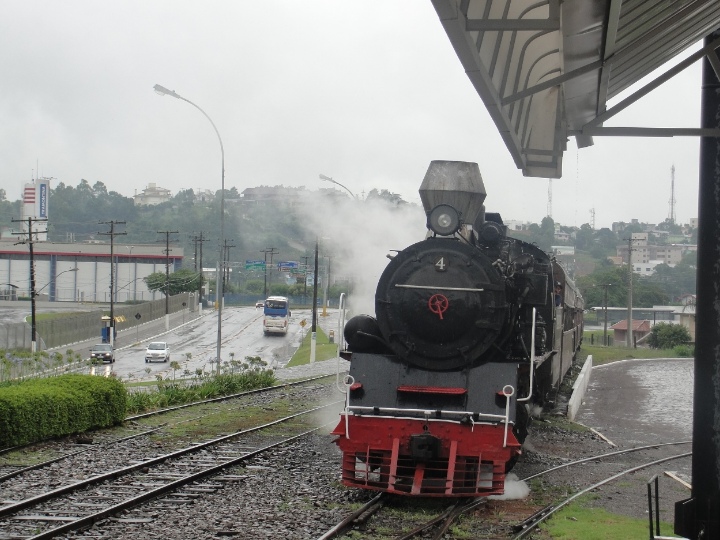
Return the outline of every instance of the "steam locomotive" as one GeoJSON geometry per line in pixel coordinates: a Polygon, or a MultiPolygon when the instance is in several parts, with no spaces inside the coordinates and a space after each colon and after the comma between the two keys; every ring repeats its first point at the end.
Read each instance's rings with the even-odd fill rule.
{"type": "Polygon", "coordinates": [[[348,486],[413,496],[470,497],[503,493],[505,475],[517,458],[526,435],[531,406],[544,405],[557,390],[581,343],[583,324],[583,299],[561,266],[536,246],[507,236],[500,214],[484,213],[485,188],[476,162],[432,161],[419,191],[427,217],[428,236],[394,255],[378,282],[375,299],[376,317],[357,315],[347,322],[344,332],[347,349],[340,354],[350,360],[350,371],[345,380],[346,404],[333,434],[342,453],[342,483],[348,486]]]}

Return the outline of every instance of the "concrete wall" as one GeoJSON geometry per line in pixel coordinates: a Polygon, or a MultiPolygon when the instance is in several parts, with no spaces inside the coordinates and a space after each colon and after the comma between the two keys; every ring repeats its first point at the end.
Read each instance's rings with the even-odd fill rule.
{"type": "Polygon", "coordinates": [[[568,403],[568,407],[567,416],[569,420],[574,420],[581,405],[588,385],[589,383],[593,364],[592,355],[587,357],[587,358],[573,386],[573,391],[570,399],[568,403]]]}

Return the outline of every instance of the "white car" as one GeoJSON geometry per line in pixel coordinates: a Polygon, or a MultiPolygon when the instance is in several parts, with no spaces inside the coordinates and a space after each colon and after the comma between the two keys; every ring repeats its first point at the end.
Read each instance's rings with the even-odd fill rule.
{"type": "Polygon", "coordinates": [[[145,357],[145,362],[148,363],[152,361],[157,361],[168,362],[170,358],[170,354],[167,342],[151,342],[148,346],[146,350],[145,357]]]}

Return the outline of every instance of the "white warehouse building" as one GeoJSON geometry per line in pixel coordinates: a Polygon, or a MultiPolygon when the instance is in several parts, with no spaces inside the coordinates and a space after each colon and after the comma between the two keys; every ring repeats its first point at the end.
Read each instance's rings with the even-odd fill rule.
{"type": "MultiPolygon", "coordinates": [[[[155,272],[165,272],[169,262],[171,273],[180,268],[183,260],[183,248],[171,246],[169,254],[165,254],[165,246],[160,244],[127,245],[114,243],[112,258],[110,243],[69,243],[35,242],[33,246],[36,298],[52,301],[94,302],[110,303],[111,263],[114,271],[114,302],[155,300],[164,297],[162,293],[149,291],[142,279],[155,272]]],[[[16,244],[17,238],[2,238],[0,242],[0,299],[10,299],[30,296],[31,287],[30,264],[30,244],[16,244]]]]}

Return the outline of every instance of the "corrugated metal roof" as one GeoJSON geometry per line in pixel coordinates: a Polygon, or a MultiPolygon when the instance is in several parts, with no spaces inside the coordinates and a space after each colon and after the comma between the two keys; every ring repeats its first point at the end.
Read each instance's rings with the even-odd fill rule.
{"type": "MultiPolygon", "coordinates": [[[[471,82],[484,102],[515,162],[525,176],[560,178],[562,171],[562,158],[568,136],[576,136],[578,147],[592,146],[592,135],[631,135],[662,136],[711,134],[699,129],[651,128],[603,128],[603,122],[720,44],[716,42],[690,57],[668,73],[608,110],[607,102],[720,27],[720,0],[432,0],[439,18],[471,82]]],[[[710,56],[716,71],[720,71],[720,61],[714,51],[710,56]]]]}

